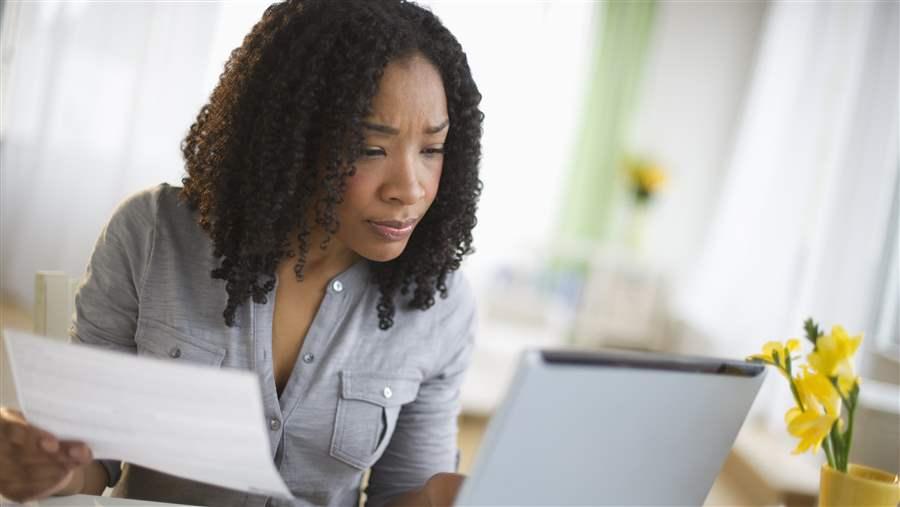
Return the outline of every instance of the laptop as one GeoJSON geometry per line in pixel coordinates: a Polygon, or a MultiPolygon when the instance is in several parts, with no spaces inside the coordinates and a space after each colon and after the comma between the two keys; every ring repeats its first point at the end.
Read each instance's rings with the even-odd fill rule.
{"type": "Polygon", "coordinates": [[[763,382],[765,367],[740,361],[643,353],[530,350],[523,353],[514,378],[502,404],[490,421],[474,465],[454,503],[463,505],[702,505],[708,494],[763,382]]]}

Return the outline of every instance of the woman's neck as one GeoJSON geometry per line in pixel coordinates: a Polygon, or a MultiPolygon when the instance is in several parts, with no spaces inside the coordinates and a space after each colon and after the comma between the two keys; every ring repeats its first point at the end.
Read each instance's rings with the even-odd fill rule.
{"type": "MultiPolygon", "coordinates": [[[[325,237],[324,233],[317,231],[309,234],[309,250],[306,254],[303,271],[303,282],[309,281],[313,285],[324,287],[330,279],[352,266],[360,257],[357,253],[341,243],[336,237],[332,235],[325,249],[320,248],[325,237]]],[[[296,282],[296,276],[293,271],[297,261],[296,255],[281,260],[277,269],[277,274],[281,283],[289,280],[296,282]]],[[[294,243],[292,250],[297,253],[300,249],[294,243]]]]}

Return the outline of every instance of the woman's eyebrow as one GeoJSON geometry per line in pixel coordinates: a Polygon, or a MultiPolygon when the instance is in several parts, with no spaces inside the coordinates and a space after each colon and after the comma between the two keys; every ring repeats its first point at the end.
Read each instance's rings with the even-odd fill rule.
{"type": "Polygon", "coordinates": [[[436,126],[432,127],[428,127],[424,130],[426,134],[435,134],[440,132],[446,128],[449,124],[449,119],[445,119],[443,122],[436,126]]]}
{"type": "Polygon", "coordinates": [[[363,128],[369,130],[389,135],[395,135],[399,133],[399,130],[393,127],[388,126],[364,121],[362,124],[363,128]]]}
{"type": "MultiPolygon", "coordinates": [[[[362,124],[363,128],[369,130],[389,135],[395,135],[399,133],[398,129],[390,126],[364,121],[362,124]]],[[[446,119],[438,125],[431,127],[427,127],[424,131],[425,134],[435,134],[444,130],[449,124],[449,119],[446,119]]]]}

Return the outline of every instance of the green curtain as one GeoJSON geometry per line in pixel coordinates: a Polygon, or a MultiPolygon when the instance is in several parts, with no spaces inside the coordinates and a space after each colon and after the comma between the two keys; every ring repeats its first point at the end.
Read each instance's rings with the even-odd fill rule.
{"type": "Polygon", "coordinates": [[[656,4],[654,0],[609,0],[596,4],[600,22],[596,37],[587,95],[585,99],[577,142],[561,215],[560,233],[567,239],[594,241],[598,242],[610,239],[614,205],[622,196],[624,188],[620,165],[624,150],[623,143],[634,107],[651,31],[656,4]]]}

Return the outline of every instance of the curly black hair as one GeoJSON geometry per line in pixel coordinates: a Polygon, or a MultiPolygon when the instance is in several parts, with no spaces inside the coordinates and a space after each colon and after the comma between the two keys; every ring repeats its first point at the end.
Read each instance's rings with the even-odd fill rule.
{"type": "Polygon", "coordinates": [[[390,262],[371,262],[373,281],[379,285],[378,326],[385,331],[393,325],[396,297],[405,296],[410,307],[425,310],[434,305],[436,292],[447,297],[446,278],[472,250],[472,233],[481,185],[478,175],[483,116],[478,106],[481,99],[461,46],[434,14],[410,2],[399,0],[290,0],[272,5],[229,58],[208,103],[202,107],[181,146],[186,166],[182,195],[199,216],[199,224],[211,237],[215,257],[222,263],[210,275],[225,282],[228,299],[223,315],[227,326],[234,326],[237,307],[249,300],[264,304],[275,285],[275,271],[282,258],[296,257],[294,273],[302,281],[311,228],[319,227],[327,233],[322,249],[340,226],[335,210],[364,147],[363,120],[368,116],[381,77],[388,62],[419,53],[437,67],[445,88],[450,124],[444,147],[443,170],[437,196],[401,255],[390,262]],[[297,231],[299,251],[291,251],[291,233],[297,231]]]}

